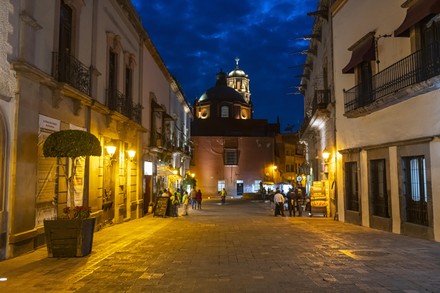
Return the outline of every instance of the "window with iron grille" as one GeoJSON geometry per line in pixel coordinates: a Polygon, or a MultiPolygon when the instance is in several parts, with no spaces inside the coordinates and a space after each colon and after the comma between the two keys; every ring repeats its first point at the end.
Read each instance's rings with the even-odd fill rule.
{"type": "Polygon", "coordinates": [[[402,174],[403,180],[402,185],[403,194],[406,201],[406,221],[412,223],[428,226],[428,200],[426,176],[425,161],[425,156],[413,156],[411,157],[402,157],[402,174]]]}
{"type": "Polygon", "coordinates": [[[113,94],[112,90],[113,91],[116,90],[117,78],[117,63],[118,57],[117,53],[112,50],[110,50],[109,53],[109,61],[108,80],[108,87],[109,91],[113,94]]]}
{"type": "Polygon", "coordinates": [[[132,100],[132,83],[133,77],[132,79],[133,74],[133,70],[130,67],[126,66],[125,83],[125,95],[127,100],[130,101],[132,100]]]}
{"type": "Polygon", "coordinates": [[[358,180],[357,167],[357,162],[345,162],[345,185],[346,205],[346,209],[353,211],[360,211],[359,206],[358,180]]]}
{"type": "Polygon", "coordinates": [[[372,214],[378,216],[382,217],[389,218],[389,200],[387,191],[386,168],[386,159],[380,159],[376,160],[370,160],[370,196],[372,204],[372,214]]]}
{"type": "Polygon", "coordinates": [[[238,165],[238,150],[236,149],[225,149],[224,152],[224,164],[227,165],[238,165]]]}

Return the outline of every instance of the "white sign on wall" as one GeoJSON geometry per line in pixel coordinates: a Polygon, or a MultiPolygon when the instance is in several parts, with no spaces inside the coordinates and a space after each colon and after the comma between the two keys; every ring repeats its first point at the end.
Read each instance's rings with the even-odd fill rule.
{"type": "Polygon", "coordinates": [[[153,164],[152,162],[144,161],[144,175],[153,175],[153,164]]]}
{"type": "Polygon", "coordinates": [[[45,116],[40,114],[39,117],[39,125],[40,131],[45,130],[52,132],[60,131],[60,120],[59,120],[45,116]]]}

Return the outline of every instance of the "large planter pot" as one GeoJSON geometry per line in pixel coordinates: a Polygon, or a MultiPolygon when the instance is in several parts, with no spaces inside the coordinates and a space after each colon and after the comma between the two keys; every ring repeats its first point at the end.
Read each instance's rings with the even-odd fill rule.
{"type": "Polygon", "coordinates": [[[51,257],[82,257],[90,254],[92,250],[94,228],[95,224],[95,218],[88,218],[86,219],[66,219],[44,220],[45,235],[47,244],[48,256],[51,257]]]}

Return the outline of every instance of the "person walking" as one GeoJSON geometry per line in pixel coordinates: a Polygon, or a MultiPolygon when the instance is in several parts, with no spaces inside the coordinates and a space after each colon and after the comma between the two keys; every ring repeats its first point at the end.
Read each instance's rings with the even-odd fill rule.
{"type": "Polygon", "coordinates": [[[200,189],[198,189],[198,191],[196,193],[196,199],[197,205],[197,209],[201,210],[202,197],[202,193],[200,189]]]}
{"type": "Polygon", "coordinates": [[[284,204],[285,198],[284,200],[284,195],[281,193],[279,188],[277,188],[274,197],[275,211],[274,216],[281,215],[282,217],[286,216],[284,214],[284,204]]]}
{"type": "Polygon", "coordinates": [[[196,209],[197,202],[196,199],[196,193],[197,193],[195,189],[195,187],[193,187],[190,193],[190,197],[192,209],[196,209]]]}
{"type": "Polygon", "coordinates": [[[187,191],[184,191],[184,193],[182,199],[183,211],[182,215],[185,216],[189,215],[188,214],[188,208],[189,200],[189,196],[187,191]]]}
{"type": "Polygon", "coordinates": [[[287,194],[288,205],[289,215],[291,217],[295,217],[296,211],[296,196],[295,192],[293,188],[290,188],[287,194]]]}
{"type": "Polygon", "coordinates": [[[227,192],[224,187],[221,191],[221,201],[224,206],[226,198],[227,194],[227,192]]]}
{"type": "Polygon", "coordinates": [[[177,192],[173,192],[175,193],[170,197],[171,209],[171,216],[176,217],[178,216],[178,207],[180,203],[177,192]]]}

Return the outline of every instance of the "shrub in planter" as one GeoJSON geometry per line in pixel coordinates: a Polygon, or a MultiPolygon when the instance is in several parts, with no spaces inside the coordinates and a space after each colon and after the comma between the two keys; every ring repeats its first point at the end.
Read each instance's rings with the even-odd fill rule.
{"type": "Polygon", "coordinates": [[[74,201],[74,179],[76,172],[76,159],[80,157],[93,156],[101,156],[102,150],[99,140],[93,134],[80,130],[63,130],[49,135],[43,146],[43,155],[46,157],[54,157],[61,158],[66,157],[71,159],[70,170],[67,183],[70,194],[69,202],[70,206],[64,209],[64,217],[53,220],[44,220],[45,233],[49,257],[61,257],[82,256],[90,254],[92,248],[95,219],[90,217],[91,207],[75,206],[74,201]]]}

